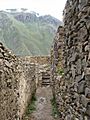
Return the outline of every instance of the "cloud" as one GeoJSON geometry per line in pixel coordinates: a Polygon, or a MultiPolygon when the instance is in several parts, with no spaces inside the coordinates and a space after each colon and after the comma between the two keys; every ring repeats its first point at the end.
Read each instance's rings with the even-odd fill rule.
{"type": "Polygon", "coordinates": [[[39,13],[43,15],[44,14],[50,14],[60,19],[62,19],[62,14],[66,1],[67,0],[0,0],[0,7],[1,9],[14,8],[27,8],[31,11],[34,11],[39,13]]]}

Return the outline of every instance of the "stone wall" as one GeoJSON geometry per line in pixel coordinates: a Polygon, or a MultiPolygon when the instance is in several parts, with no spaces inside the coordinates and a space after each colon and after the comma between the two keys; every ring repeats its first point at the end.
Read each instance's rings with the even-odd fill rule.
{"type": "Polygon", "coordinates": [[[19,61],[19,71],[20,69],[19,73],[20,72],[19,76],[18,80],[19,78],[19,106],[20,114],[20,118],[22,118],[22,116],[25,111],[28,104],[29,103],[30,105],[30,101],[33,93],[35,92],[36,88],[36,84],[35,69],[35,64],[33,63],[29,63],[31,62],[24,60],[26,59],[21,59],[21,58],[17,61],[19,61]]]}
{"type": "Polygon", "coordinates": [[[3,120],[17,120],[18,116],[19,109],[18,106],[18,91],[19,93],[18,89],[19,87],[18,78],[19,74],[18,73],[17,63],[17,59],[15,55],[11,54],[10,50],[9,52],[0,42],[0,119],[3,120]]]}
{"type": "Polygon", "coordinates": [[[30,62],[19,59],[14,55],[7,49],[0,43],[0,119],[3,120],[20,120],[24,112],[28,102],[31,98],[33,92],[35,92],[35,86],[36,88],[35,81],[35,64],[30,64],[30,62]]]}
{"type": "MultiPolygon", "coordinates": [[[[58,94],[56,91],[56,95],[58,99],[57,104],[58,102],[59,106],[60,116],[61,120],[90,120],[90,1],[88,0],[68,0],[65,7],[64,14],[64,27],[65,31],[64,35],[63,58],[64,56],[63,62],[64,66],[64,78],[57,77],[58,84],[54,84],[54,88],[56,88],[55,91],[58,90],[58,94]]],[[[54,65],[52,64],[53,67],[51,68],[56,69],[54,65]]],[[[53,76],[55,76],[55,72],[57,72],[56,70],[54,73],[53,71],[53,76]]],[[[56,78],[55,80],[54,78],[54,83],[55,83],[56,78]]],[[[55,62],[54,60],[54,64],[56,64],[55,62]]]]}
{"type": "Polygon", "coordinates": [[[22,56],[22,60],[24,58],[24,59],[29,61],[31,63],[36,63],[40,65],[46,64],[50,63],[50,56],[27,56],[23,57],[22,56]]]}
{"type": "Polygon", "coordinates": [[[50,72],[50,56],[26,56],[24,57],[19,57],[17,58],[24,60],[22,61],[26,61],[31,64],[32,63],[33,64],[34,62],[35,66],[35,70],[36,84],[36,89],[37,87],[42,85],[42,73],[43,71],[47,71],[48,68],[50,72]]]}
{"type": "Polygon", "coordinates": [[[61,26],[60,25],[57,31],[56,35],[54,39],[52,48],[51,53],[51,80],[52,86],[53,96],[55,97],[57,104],[58,109],[60,113],[62,112],[60,107],[62,103],[61,98],[60,92],[61,94],[62,90],[61,92],[62,87],[61,89],[62,85],[60,84],[63,80],[63,71],[64,73],[63,68],[63,57],[64,59],[63,55],[64,41],[64,28],[61,26]]]}

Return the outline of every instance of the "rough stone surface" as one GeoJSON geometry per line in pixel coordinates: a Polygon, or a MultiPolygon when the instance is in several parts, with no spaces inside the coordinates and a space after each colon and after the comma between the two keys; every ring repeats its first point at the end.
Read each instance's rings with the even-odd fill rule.
{"type": "Polygon", "coordinates": [[[4,47],[2,43],[0,43],[0,120],[21,120],[22,116],[25,111],[26,105],[27,107],[28,102],[31,98],[32,94],[35,90],[36,87],[35,82],[35,64],[31,64],[31,63],[25,60],[19,59],[7,49],[4,47]]]}
{"type": "Polygon", "coordinates": [[[53,90],[55,97],[56,95],[56,99],[59,111],[61,115],[61,117],[60,115],[61,120],[69,120],[67,119],[74,120],[90,120],[90,16],[90,1],[88,0],[67,0],[67,2],[64,11],[64,33],[63,42],[60,34],[61,32],[61,30],[57,31],[56,35],[57,37],[58,38],[55,37],[52,53],[51,55],[52,65],[51,69],[52,75],[51,75],[53,87],[55,89],[53,90]],[[62,65],[62,60],[60,61],[60,58],[63,58],[63,63],[64,73],[63,77],[59,77],[61,76],[57,74],[58,64],[60,62],[61,62],[62,65]],[[57,45],[59,42],[61,38],[61,45],[63,44],[63,46],[60,50],[57,46],[57,45]],[[59,50],[63,51],[63,56],[61,56],[60,57],[59,50]]]}
{"type": "Polygon", "coordinates": [[[39,64],[40,65],[49,64],[50,62],[50,56],[24,56],[26,57],[21,57],[21,58],[26,60],[30,62],[31,63],[39,64]]]}
{"type": "Polygon", "coordinates": [[[35,91],[37,87],[42,85],[42,73],[47,71],[50,75],[50,69],[48,66],[49,69],[47,69],[48,63],[49,65],[50,57],[48,56],[37,56],[33,57],[29,56],[23,57],[19,57],[15,56],[12,52],[4,47],[2,43],[0,43],[0,120],[21,120],[23,115],[25,112],[27,106],[31,99],[32,95],[35,91]]]}
{"type": "Polygon", "coordinates": [[[58,109],[60,109],[61,112],[61,107],[63,104],[63,100],[62,102],[63,98],[62,100],[60,93],[60,88],[62,91],[63,87],[64,86],[60,86],[60,82],[63,82],[61,80],[63,76],[63,61],[62,63],[63,59],[63,51],[64,41],[63,43],[64,39],[64,29],[61,25],[58,29],[53,43],[54,43],[52,47],[51,54],[51,84],[54,97],[56,98],[58,109]]]}

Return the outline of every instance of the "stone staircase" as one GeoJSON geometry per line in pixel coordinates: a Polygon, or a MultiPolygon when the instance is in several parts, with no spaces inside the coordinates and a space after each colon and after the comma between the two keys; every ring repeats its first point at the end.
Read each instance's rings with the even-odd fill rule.
{"type": "Polygon", "coordinates": [[[42,86],[46,86],[50,85],[50,75],[49,71],[45,71],[47,72],[42,72],[42,86]]]}

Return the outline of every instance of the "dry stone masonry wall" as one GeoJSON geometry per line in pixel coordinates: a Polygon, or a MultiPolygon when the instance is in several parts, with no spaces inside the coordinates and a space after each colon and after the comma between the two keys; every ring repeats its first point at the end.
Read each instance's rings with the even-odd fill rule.
{"type": "Polygon", "coordinates": [[[35,64],[31,64],[30,62],[20,59],[19,59],[3,46],[1,42],[0,45],[0,120],[21,120],[22,116],[25,111],[25,109],[28,103],[28,101],[30,101],[32,95],[36,88],[35,79],[35,64]]]}
{"type": "Polygon", "coordinates": [[[40,65],[49,64],[50,62],[50,56],[49,55],[47,56],[26,56],[21,58],[24,59],[30,62],[31,63],[35,63],[36,65],[36,63],[40,65]]]}
{"type": "MultiPolygon", "coordinates": [[[[38,86],[42,86],[42,76],[43,72],[47,73],[47,70],[50,75],[49,71],[50,73],[50,56],[49,55],[47,56],[32,56],[18,57],[18,58],[23,60],[23,62],[24,60],[26,64],[26,61],[31,64],[33,65],[34,63],[35,67],[35,71],[36,85],[36,89],[38,86]]],[[[27,67],[26,68],[27,70],[27,67]]]]}
{"type": "Polygon", "coordinates": [[[64,39],[64,28],[61,26],[60,25],[57,31],[56,35],[54,39],[52,48],[51,53],[51,66],[52,64],[51,69],[51,80],[53,93],[56,98],[57,102],[58,101],[59,91],[60,87],[59,89],[59,82],[61,81],[59,81],[62,76],[63,72],[63,53],[64,39]]]}
{"type": "MultiPolygon", "coordinates": [[[[58,108],[60,113],[60,116],[61,120],[90,120],[90,0],[67,0],[67,1],[64,12],[64,35],[63,56],[63,60],[64,74],[64,78],[58,78],[54,78],[54,86],[56,99],[58,104],[58,108]],[[58,85],[57,83],[58,81],[58,85]]],[[[57,57],[54,57],[56,52],[55,51],[58,53],[58,49],[60,49],[56,47],[56,50],[54,47],[54,55],[52,55],[54,59],[51,60],[53,61],[52,68],[53,69],[52,76],[56,77],[57,70],[56,72],[57,67],[57,61],[56,63],[57,57]]],[[[58,38],[58,42],[56,38],[57,45],[59,40],[58,38]]],[[[55,45],[56,45],[55,41],[54,44],[55,45]]],[[[59,37],[60,39],[60,34],[59,37]]]]}
{"type": "MultiPolygon", "coordinates": [[[[68,112],[70,116],[74,118],[75,117],[81,120],[82,119],[90,119],[90,1],[88,0],[68,0],[64,11],[64,18],[65,36],[65,48],[64,57],[65,61],[64,65],[65,71],[65,77],[67,80],[67,87],[69,95],[67,98],[68,102],[72,103],[71,104],[71,106],[69,106],[68,112]]],[[[67,106],[69,105],[68,103],[67,106]]]]}
{"type": "Polygon", "coordinates": [[[42,85],[42,72],[47,70],[45,69],[49,67],[48,65],[50,60],[50,56],[37,56],[33,57],[29,56],[23,57],[19,57],[15,56],[12,52],[4,47],[2,43],[0,43],[0,120],[21,120],[23,115],[25,112],[27,106],[30,102],[31,98],[37,87],[42,85]]]}
{"type": "Polygon", "coordinates": [[[10,50],[9,52],[0,42],[0,119],[3,120],[17,120],[18,116],[19,109],[18,106],[18,91],[19,93],[18,89],[19,87],[18,80],[18,75],[19,77],[17,66],[17,57],[16,59],[15,55],[11,54],[10,50]]]}
{"type": "Polygon", "coordinates": [[[30,105],[30,101],[32,97],[32,96],[36,89],[36,84],[35,69],[35,64],[33,63],[29,63],[31,62],[24,60],[26,59],[20,59],[22,58],[18,59],[19,63],[19,72],[20,72],[19,76],[18,80],[19,78],[19,104],[20,116],[20,120],[22,118],[23,114],[24,113],[25,113],[26,108],[29,103],[30,105]]]}

